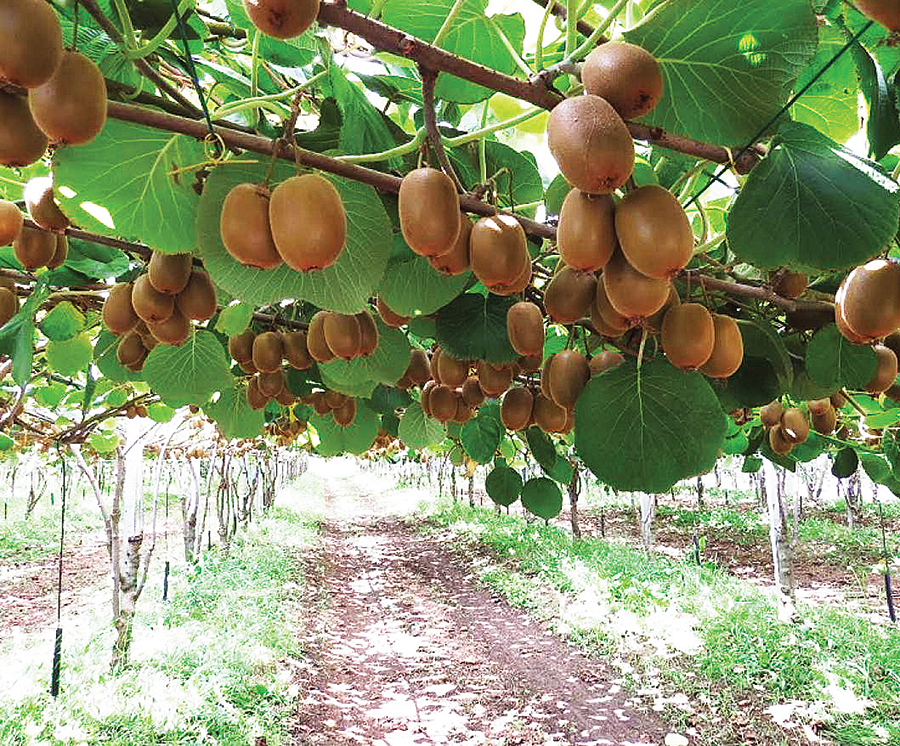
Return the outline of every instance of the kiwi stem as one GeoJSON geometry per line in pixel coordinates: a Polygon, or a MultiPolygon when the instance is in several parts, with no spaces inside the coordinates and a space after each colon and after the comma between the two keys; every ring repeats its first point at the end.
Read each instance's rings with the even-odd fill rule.
{"type": "MultiPolygon", "coordinates": [[[[251,98],[258,98],[259,64],[259,41],[262,33],[257,30],[254,34],[251,46],[251,83],[250,90],[251,98]]],[[[254,129],[258,129],[263,114],[261,109],[256,107],[254,117],[254,129]]]]}
{"type": "Polygon", "coordinates": [[[538,31],[536,43],[535,62],[535,66],[538,71],[544,70],[543,51],[543,41],[546,25],[556,5],[555,1],[551,0],[545,4],[545,10],[538,31]]]}
{"type": "MultiPolygon", "coordinates": [[[[177,25],[177,16],[173,13],[161,30],[152,39],[141,46],[141,47],[126,51],[125,56],[130,59],[145,58],[154,52],[165,43],[177,25]]],[[[195,5],[196,0],[183,0],[178,7],[178,14],[183,15],[187,10],[195,5]]]]}
{"type": "Polygon", "coordinates": [[[124,31],[124,37],[126,45],[126,50],[129,51],[136,49],[137,45],[135,31],[127,8],[125,4],[124,0],[114,0],[114,4],[124,31]]]}
{"type": "Polygon", "coordinates": [[[627,6],[629,0],[618,0],[618,2],[613,6],[605,19],[596,27],[591,35],[577,48],[573,50],[571,54],[566,54],[566,59],[571,60],[575,60],[580,59],[587,55],[597,45],[606,41],[604,34],[627,6]]]}
{"type": "Polygon", "coordinates": [[[443,142],[438,128],[435,104],[435,87],[437,79],[437,72],[420,64],[419,71],[422,83],[423,109],[426,130],[429,140],[443,171],[451,178],[459,192],[465,194],[467,191],[454,170],[445,151],[443,142]]]}
{"type": "Polygon", "coordinates": [[[863,417],[866,417],[868,413],[856,402],[848,392],[846,388],[842,387],[839,392],[846,398],[848,402],[855,411],[863,417]]]}
{"type": "Polygon", "coordinates": [[[566,31],[565,58],[570,58],[576,47],[577,37],[577,30],[576,26],[578,15],[578,0],[567,0],[566,5],[566,31]]]}
{"type": "MultiPolygon", "coordinates": [[[[276,94],[271,94],[243,100],[224,105],[213,111],[211,115],[215,118],[220,118],[256,106],[279,102],[293,97],[328,75],[328,71],[321,71],[299,85],[276,94]]],[[[281,110],[277,108],[277,112],[283,114],[281,110]]]]}
{"type": "Polygon", "coordinates": [[[637,367],[639,371],[642,364],[645,347],[648,336],[648,329],[645,325],[642,330],[642,335],[641,340],[638,351],[637,360],[637,367]]]}
{"type": "Polygon", "coordinates": [[[450,30],[450,28],[464,5],[469,1],[467,0],[456,0],[440,28],[432,43],[434,46],[439,47],[450,30]]]}

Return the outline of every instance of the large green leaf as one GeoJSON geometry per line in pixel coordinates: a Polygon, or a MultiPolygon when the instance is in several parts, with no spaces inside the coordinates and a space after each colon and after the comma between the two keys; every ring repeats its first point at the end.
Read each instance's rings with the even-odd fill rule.
{"type": "Polygon", "coordinates": [[[46,361],[52,369],[64,376],[73,376],[86,368],[92,360],[93,349],[90,339],[86,333],[82,333],[64,341],[52,341],[48,342],[45,352],[46,361]]]}
{"type": "Polygon", "coordinates": [[[337,358],[327,363],[319,364],[319,370],[324,384],[347,395],[370,397],[379,383],[393,385],[402,377],[409,363],[410,346],[406,337],[401,331],[386,326],[379,317],[375,319],[379,334],[378,345],[372,355],[356,358],[348,362],[337,358]]]}
{"type": "Polygon", "coordinates": [[[521,492],[522,505],[530,512],[542,518],[549,519],[556,517],[562,510],[562,493],[557,483],[547,477],[531,478],[523,485],[521,492]]]}
{"type": "Polygon", "coordinates": [[[557,449],[550,437],[536,426],[527,428],[526,435],[526,440],[534,458],[548,476],[559,482],[568,484],[572,477],[572,465],[557,449]]]}
{"type": "Polygon", "coordinates": [[[223,346],[212,332],[204,330],[193,331],[190,338],[180,346],[157,345],[147,358],[143,370],[144,379],[166,404],[175,407],[183,406],[187,404],[204,405],[215,391],[225,391],[233,387],[234,383],[223,346]]]}
{"type": "Polygon", "coordinates": [[[240,438],[252,438],[258,436],[265,422],[265,414],[263,409],[255,410],[249,406],[246,396],[247,386],[237,379],[233,379],[233,385],[223,389],[217,400],[204,406],[203,410],[206,415],[215,422],[223,437],[227,439],[240,438]]]}
{"type": "Polygon", "coordinates": [[[672,132],[728,146],[743,146],[776,115],[787,99],[793,82],[815,52],[817,41],[816,17],[808,0],[743,0],[672,0],[662,4],[641,23],[625,33],[625,39],[646,49],[659,60],[665,82],[664,98],[645,120],[672,132]]]}
{"type": "MultiPolygon", "coordinates": [[[[372,187],[346,179],[330,177],[341,195],[347,216],[347,244],[337,261],[328,269],[301,274],[284,265],[271,270],[262,270],[242,265],[231,257],[221,240],[219,225],[222,204],[230,189],[242,182],[261,183],[269,165],[261,162],[220,165],[208,178],[199,204],[198,225],[201,253],[205,265],[216,285],[240,299],[255,304],[275,302],[286,299],[307,300],[323,308],[348,313],[358,312],[364,308],[380,282],[391,253],[392,235],[390,221],[380,200],[372,187]]],[[[276,169],[276,181],[293,175],[293,169],[283,166],[276,169]]]]}
{"type": "Polygon", "coordinates": [[[480,407],[476,416],[462,426],[461,441],[466,452],[473,461],[482,464],[486,464],[492,461],[505,431],[500,418],[500,404],[496,401],[489,401],[480,407]]]}
{"type": "Polygon", "coordinates": [[[396,313],[403,316],[427,315],[435,312],[460,294],[471,277],[471,272],[449,278],[436,271],[425,258],[414,253],[406,247],[402,237],[398,234],[396,238],[394,255],[389,262],[378,291],[379,297],[396,313]],[[397,244],[401,245],[398,251],[397,244]]]}
{"type": "Polygon", "coordinates": [[[366,451],[374,442],[378,434],[379,418],[370,408],[362,404],[358,404],[357,416],[348,427],[343,427],[337,424],[331,414],[323,416],[314,415],[309,419],[318,434],[320,441],[317,451],[322,456],[331,456],[343,453],[360,454],[366,451]]]}
{"type": "Polygon", "coordinates": [[[198,197],[195,191],[196,172],[176,170],[200,163],[205,159],[203,145],[192,138],[142,126],[110,119],[101,133],[89,144],[78,147],[61,148],[54,153],[53,169],[56,194],[65,212],[80,225],[105,233],[111,233],[127,239],[146,243],[162,253],[181,253],[193,250],[197,243],[196,216],[198,197]],[[107,210],[108,218],[98,211],[95,206],[107,210]]]}
{"type": "Polygon", "coordinates": [[[806,371],[814,382],[831,390],[844,386],[855,389],[862,388],[870,381],[876,370],[876,356],[871,346],[852,344],[838,330],[836,325],[828,325],[817,332],[807,346],[806,353],[806,371]]]}
{"type": "Polygon", "coordinates": [[[85,316],[71,302],[65,301],[55,306],[44,318],[39,325],[41,331],[50,341],[65,341],[70,339],[80,332],[84,327],[85,316]]]}
{"type": "Polygon", "coordinates": [[[740,368],[730,377],[714,387],[725,410],[729,411],[740,408],[761,406],[789,391],[793,382],[793,368],[789,353],[774,327],[766,321],[737,320],[744,344],[744,357],[740,368]]]}
{"type": "Polygon", "coordinates": [[[485,480],[485,489],[489,497],[496,503],[502,506],[507,507],[512,504],[518,499],[523,487],[522,477],[513,469],[507,466],[496,466],[487,476],[485,480]]]}
{"type": "Polygon", "coordinates": [[[436,314],[436,327],[437,341],[453,356],[459,359],[481,359],[496,363],[511,362],[519,358],[508,339],[506,324],[506,315],[510,307],[515,303],[515,299],[490,294],[486,297],[476,293],[467,293],[458,297],[436,314]]]}
{"type": "Polygon", "coordinates": [[[617,489],[661,493],[682,479],[704,473],[714,465],[726,434],[726,418],[715,394],[702,374],[678,371],[661,357],[643,364],[640,369],[630,361],[591,379],[577,402],[575,422],[575,446],[583,462],[600,480],[617,489]]]}
{"type": "Polygon", "coordinates": [[[35,316],[51,292],[46,275],[41,275],[20,310],[0,328],[0,352],[13,359],[13,379],[18,386],[24,387],[31,377],[34,352],[35,316]]]}
{"type": "Polygon", "coordinates": [[[444,427],[434,419],[427,417],[418,402],[414,402],[407,407],[399,423],[398,436],[408,448],[418,450],[442,441],[446,433],[444,427]]]}
{"type": "Polygon", "coordinates": [[[881,251],[897,231],[898,187],[876,164],[852,153],[807,125],[790,123],[783,126],[773,141],[770,153],[750,174],[728,216],[727,236],[730,248],[743,260],[761,268],[785,266],[819,272],[849,268],[864,262],[881,251]]]}
{"type": "Polygon", "coordinates": [[[869,154],[879,161],[895,145],[900,141],[900,120],[898,116],[896,88],[888,81],[880,64],[860,43],[856,42],[852,48],[853,58],[856,62],[860,83],[859,87],[865,96],[869,109],[867,124],[867,135],[870,146],[869,154]]]}

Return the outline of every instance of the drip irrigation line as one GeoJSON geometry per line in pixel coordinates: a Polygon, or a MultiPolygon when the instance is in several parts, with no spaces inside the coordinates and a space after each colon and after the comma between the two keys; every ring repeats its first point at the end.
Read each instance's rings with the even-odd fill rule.
{"type": "Polygon", "coordinates": [[[61,610],[61,601],[63,574],[63,558],[65,531],[65,523],[67,488],[66,463],[59,440],[56,444],[58,454],[61,461],[61,513],[58,558],[57,597],[57,626],[55,632],[54,649],[52,662],[51,685],[51,694],[55,699],[58,695],[60,688],[61,657],[62,641],[61,610]]]}
{"type": "Polygon", "coordinates": [[[170,0],[173,8],[183,45],[184,49],[186,66],[194,87],[199,99],[200,106],[207,124],[210,136],[214,142],[218,141],[203,91],[198,78],[196,68],[189,47],[187,36],[187,31],[182,17],[178,8],[178,0],[170,0]]]}
{"type": "MultiPolygon", "coordinates": [[[[735,162],[748,153],[756,142],[814,85],[869,29],[875,22],[870,20],[861,30],[851,37],[839,51],[795,94],[788,101],[749,141],[733,158],[735,162]]],[[[722,167],[688,203],[685,207],[690,207],[718,180],[731,168],[730,164],[722,167]]]]}

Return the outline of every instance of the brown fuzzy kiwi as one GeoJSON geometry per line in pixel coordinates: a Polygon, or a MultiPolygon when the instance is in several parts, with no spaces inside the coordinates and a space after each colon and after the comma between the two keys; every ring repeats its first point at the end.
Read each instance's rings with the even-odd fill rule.
{"type": "Polygon", "coordinates": [[[139,319],[132,306],[132,299],[133,283],[118,283],[111,288],[102,308],[102,317],[104,325],[114,334],[118,335],[129,331],[137,325],[139,319]]]}
{"type": "Polygon", "coordinates": [[[231,357],[240,364],[243,364],[252,361],[252,354],[253,344],[256,334],[249,328],[237,335],[232,336],[229,340],[228,347],[231,357]]]}
{"type": "Polygon", "coordinates": [[[4,288],[9,290],[14,293],[16,289],[16,284],[14,279],[10,277],[0,274],[0,288],[4,288]]]}
{"type": "Polygon", "coordinates": [[[767,427],[772,427],[780,423],[784,410],[780,402],[775,400],[760,408],[760,418],[763,425],[767,427]]]}
{"type": "Polygon", "coordinates": [[[615,227],[621,251],[632,267],[645,276],[659,280],[668,280],[684,268],[691,259],[694,243],[693,231],[683,208],[672,193],[658,185],[648,185],[629,192],[615,208],[615,227]]]}
{"type": "Polygon", "coordinates": [[[216,290],[208,273],[201,269],[195,269],[190,274],[189,280],[184,288],[176,297],[176,305],[186,317],[193,320],[202,321],[210,319],[216,312],[218,304],[216,290]]]}
{"type": "Polygon", "coordinates": [[[158,292],[153,287],[147,274],[143,274],[135,280],[132,292],[132,304],[135,312],[140,319],[147,323],[158,323],[164,321],[171,316],[175,308],[175,298],[158,292]]]}
{"type": "Polygon", "coordinates": [[[464,423],[470,420],[473,415],[473,409],[462,399],[460,395],[457,395],[457,408],[452,420],[458,423],[464,423]]]}
{"type": "Polygon", "coordinates": [[[324,318],[323,331],[327,345],[334,355],[345,360],[350,360],[360,354],[362,339],[359,322],[355,315],[331,312],[324,318]]]}
{"type": "Polygon", "coordinates": [[[12,291],[5,287],[0,287],[0,326],[4,325],[19,311],[19,301],[17,295],[12,291]]]}
{"type": "Polygon", "coordinates": [[[268,402],[268,397],[260,391],[258,379],[255,375],[249,382],[246,391],[246,397],[248,405],[255,410],[264,409],[268,402]]]}
{"type": "MultiPolygon", "coordinates": [[[[617,330],[608,324],[598,310],[595,303],[590,310],[590,320],[594,331],[598,334],[607,339],[615,339],[624,333],[617,330]]],[[[598,282],[598,287],[602,286],[602,282],[598,282]]]]}
{"type": "Polygon", "coordinates": [[[868,393],[877,394],[881,393],[888,389],[895,381],[898,371],[898,362],[897,357],[893,351],[884,345],[875,345],[874,350],[876,354],[876,369],[871,379],[867,384],[865,388],[868,393]]]}
{"type": "Polygon", "coordinates": [[[429,409],[433,418],[441,422],[446,422],[450,420],[455,416],[457,409],[457,399],[453,390],[449,387],[445,385],[439,385],[430,390],[428,401],[429,409]]]}
{"type": "Polygon", "coordinates": [[[409,362],[405,374],[411,382],[417,385],[423,385],[431,379],[431,367],[426,353],[420,349],[411,349],[409,357],[409,362]]]}
{"type": "Polygon", "coordinates": [[[282,332],[283,355],[286,362],[293,368],[297,370],[305,370],[311,367],[313,361],[307,347],[307,336],[306,332],[300,331],[292,331],[290,332],[282,332]]]}
{"type": "Polygon", "coordinates": [[[850,327],[846,320],[842,307],[842,299],[839,292],[835,305],[833,319],[841,335],[849,341],[855,344],[866,344],[873,341],[866,336],[859,334],[850,327]]]}
{"type": "MultiPolygon", "coordinates": [[[[283,406],[291,406],[296,403],[296,398],[286,384],[279,393],[275,397],[276,401],[283,406]]],[[[293,425],[299,425],[299,421],[294,421],[293,425]]]]}
{"type": "Polygon", "coordinates": [[[53,143],[71,145],[83,145],[93,140],[104,128],[107,117],[107,89],[103,74],[95,62],[78,52],[65,51],[52,77],[40,86],[28,91],[28,100],[30,109],[36,125],[53,143]]]}
{"type": "Polygon", "coordinates": [[[356,314],[356,318],[359,325],[361,338],[359,355],[364,356],[371,355],[377,348],[379,340],[379,334],[378,329],[372,316],[367,309],[356,314]]]}
{"type": "Polygon", "coordinates": [[[420,406],[427,417],[432,417],[430,406],[430,395],[433,389],[438,386],[437,382],[432,380],[427,382],[422,388],[420,399],[420,406]]]}
{"type": "Polygon", "coordinates": [[[621,353],[611,350],[605,350],[593,356],[589,362],[589,367],[591,376],[598,375],[606,371],[619,366],[624,362],[625,358],[621,353]]]}
{"type": "Polygon", "coordinates": [[[51,5],[42,0],[5,0],[0,5],[0,80],[25,88],[31,88],[41,85],[51,78],[60,62],[64,51],[61,27],[51,5]]]}
{"type": "Polygon", "coordinates": [[[500,416],[504,427],[511,431],[519,431],[525,429],[531,421],[532,411],[534,403],[534,396],[529,389],[522,387],[513,387],[506,392],[501,403],[500,416]]]}
{"type": "Polygon", "coordinates": [[[409,172],[401,181],[398,198],[398,206],[401,232],[409,247],[417,254],[428,257],[434,257],[449,252],[457,241],[460,231],[460,210],[458,194],[452,179],[441,171],[427,167],[422,167],[409,172]]]}
{"type": "Polygon", "coordinates": [[[24,226],[17,237],[13,244],[14,253],[16,258],[22,265],[26,271],[32,271],[45,266],[51,261],[55,253],[57,243],[56,234],[39,229],[24,226]]]}
{"type": "Polygon", "coordinates": [[[46,265],[48,269],[55,269],[63,265],[67,259],[69,247],[68,238],[64,233],[56,234],[56,247],[52,258],[46,265]]]}
{"type": "Polygon", "coordinates": [[[220,234],[224,245],[231,256],[241,264],[262,269],[272,269],[282,264],[282,259],[275,246],[269,222],[269,205],[271,194],[268,189],[260,185],[243,183],[232,188],[224,200],[220,216],[220,234]]]}
{"type": "Polygon", "coordinates": [[[326,340],[324,329],[324,324],[330,312],[324,310],[320,310],[311,318],[307,332],[307,348],[312,358],[319,363],[324,363],[332,360],[335,356],[331,350],[326,340]]]}
{"type": "Polygon", "coordinates": [[[768,434],[769,444],[771,448],[776,454],[783,455],[789,454],[795,444],[788,439],[783,429],[779,424],[769,429],[768,434]]]}
{"type": "Polygon", "coordinates": [[[470,239],[470,252],[472,268],[477,278],[487,287],[509,285],[513,284],[522,272],[523,263],[528,257],[525,233],[518,221],[509,215],[497,215],[481,218],[473,227],[470,239]]]}
{"type": "Polygon", "coordinates": [[[440,381],[445,385],[452,387],[461,386],[468,376],[470,366],[468,361],[455,358],[448,354],[443,349],[437,359],[437,363],[432,365],[432,370],[436,370],[440,381]]]}
{"type": "Polygon", "coordinates": [[[770,274],[770,278],[773,282],[773,289],[777,294],[790,299],[796,299],[808,288],[808,276],[803,273],[785,271],[782,272],[770,274]]]}
{"type": "Polygon", "coordinates": [[[277,39],[286,39],[298,36],[311,26],[319,12],[320,0],[243,0],[243,8],[255,26],[265,34],[277,39]]]}
{"type": "Polygon", "coordinates": [[[549,378],[548,385],[550,396],[557,404],[566,409],[574,407],[586,384],[590,377],[590,366],[584,354],[575,350],[563,350],[553,356],[547,371],[549,378]]]}
{"type": "Polygon", "coordinates": [[[506,283],[501,282],[495,285],[491,285],[487,286],[490,292],[502,296],[508,296],[521,294],[531,281],[532,275],[532,267],[530,257],[526,250],[522,257],[522,266],[520,272],[512,282],[506,283]]]}
{"type": "Polygon", "coordinates": [[[561,258],[567,265],[575,269],[594,272],[604,267],[612,255],[616,246],[615,219],[615,203],[610,195],[591,195],[573,188],[565,198],[560,213],[557,234],[557,248],[561,258]]]}
{"type": "Polygon", "coordinates": [[[473,224],[465,213],[460,213],[460,230],[457,238],[450,250],[438,256],[429,257],[429,262],[434,269],[442,274],[449,276],[456,276],[469,272],[471,267],[470,258],[470,240],[473,224]]]}
{"type": "Polygon", "coordinates": [[[611,41],[596,47],[586,58],[582,67],[582,80],[586,92],[603,98],[608,101],[622,118],[628,120],[645,116],[657,105],[663,96],[665,85],[660,66],[656,59],[643,48],[623,41],[611,41]]]}
{"type": "Polygon", "coordinates": [[[545,433],[556,433],[561,432],[565,429],[568,418],[567,410],[540,392],[534,397],[533,410],[532,409],[534,423],[545,433]]]}
{"type": "Polygon", "coordinates": [[[900,264],[889,260],[877,259],[855,269],[843,281],[836,296],[836,321],[840,315],[851,332],[858,338],[868,342],[886,336],[900,327],[900,264]]]}
{"type": "Polygon", "coordinates": [[[333,409],[326,400],[326,392],[315,392],[311,398],[310,403],[316,413],[321,416],[329,413],[333,409]]]}
{"type": "Polygon", "coordinates": [[[697,303],[685,303],[670,310],[664,319],[661,338],[662,346],[670,363],[680,369],[695,370],[703,365],[711,357],[715,341],[715,328],[712,316],[705,307],[697,303]]]}
{"type": "Polygon", "coordinates": [[[634,144],[629,130],[609,102],[597,96],[587,94],[565,99],[552,110],[548,121],[547,140],[549,148],[566,180],[577,189],[592,194],[610,194],[624,184],[631,175],[634,167],[634,144]]]}
{"type": "Polygon", "coordinates": [[[540,370],[543,364],[543,348],[541,351],[532,355],[525,355],[519,358],[517,362],[521,372],[536,372],[540,370]]]}
{"type": "Polygon", "coordinates": [[[190,336],[192,327],[189,319],[177,307],[167,320],[157,323],[149,323],[148,327],[152,336],[160,342],[174,346],[182,345],[190,336]]]}
{"type": "Polygon", "coordinates": [[[654,314],[645,320],[643,325],[650,333],[661,333],[664,320],[666,315],[671,309],[680,305],[681,301],[677,291],[674,287],[671,287],[665,304],[654,314]]]}
{"type": "Polygon", "coordinates": [[[396,388],[404,390],[409,390],[414,384],[406,374],[405,374],[394,384],[396,388]]]}
{"type": "Polygon", "coordinates": [[[23,194],[23,198],[30,217],[38,226],[46,230],[60,231],[66,229],[71,224],[68,218],[61,210],[55,198],[52,177],[34,177],[27,182],[23,194]]]}
{"type": "Polygon", "coordinates": [[[399,328],[409,323],[410,317],[402,316],[396,313],[378,296],[376,304],[378,313],[384,323],[391,328],[399,328]]]}
{"type": "Polygon", "coordinates": [[[347,398],[341,406],[333,411],[333,417],[336,423],[342,427],[346,427],[352,424],[356,418],[357,410],[357,403],[355,399],[351,398],[347,398]]]}
{"type": "Polygon", "coordinates": [[[830,406],[821,412],[811,412],[811,418],[812,428],[818,433],[826,435],[831,434],[835,429],[837,425],[837,414],[833,407],[830,406]]]}
{"type": "Polygon", "coordinates": [[[192,255],[187,253],[181,254],[164,254],[160,252],[153,252],[148,267],[149,281],[158,292],[168,295],[176,295],[183,291],[191,278],[192,264],[192,255]]]}
{"type": "Polygon", "coordinates": [[[793,407],[784,411],[781,418],[780,426],[785,438],[795,445],[803,443],[807,439],[809,432],[809,424],[803,410],[797,407],[793,407]]]}
{"type": "Polygon", "coordinates": [[[892,31],[896,31],[900,30],[900,5],[894,0],[856,0],[855,4],[857,9],[862,13],[892,31]]]}
{"type": "Polygon", "coordinates": [[[828,410],[834,408],[830,398],[820,398],[822,399],[811,400],[807,402],[807,408],[811,414],[823,414],[828,410]]]}
{"type": "Polygon", "coordinates": [[[272,331],[268,331],[255,336],[252,347],[252,361],[257,370],[263,373],[272,373],[281,368],[283,356],[283,347],[280,334],[272,331]]]}
{"type": "Polygon", "coordinates": [[[135,332],[130,332],[120,339],[116,349],[116,355],[118,362],[124,366],[129,365],[136,365],[146,357],[147,353],[140,336],[135,332]]]}
{"type": "Polygon", "coordinates": [[[610,336],[619,336],[634,326],[630,320],[616,310],[610,302],[607,292],[605,284],[601,275],[600,281],[598,281],[595,294],[594,305],[597,312],[603,321],[606,328],[614,333],[610,336]]]}
{"type": "Polygon", "coordinates": [[[12,167],[23,167],[38,161],[45,153],[49,144],[48,137],[36,126],[26,99],[11,93],[0,91],[0,122],[4,123],[0,130],[0,165],[12,167]]]}
{"type": "Polygon", "coordinates": [[[727,378],[739,369],[743,361],[743,340],[740,329],[734,319],[721,314],[713,314],[713,320],[715,328],[715,341],[712,354],[707,362],[701,367],[701,371],[706,375],[713,378],[727,378]]]}
{"type": "Polygon", "coordinates": [[[540,355],[543,351],[545,338],[544,320],[540,309],[536,304],[526,301],[519,301],[509,308],[506,319],[507,334],[511,345],[518,354],[524,356],[540,355]]]}
{"type": "Polygon", "coordinates": [[[478,361],[476,368],[479,385],[485,395],[491,397],[497,397],[504,393],[512,383],[513,373],[512,368],[508,366],[498,367],[484,361],[478,361]]]}
{"type": "Polygon", "coordinates": [[[898,360],[900,360],[900,330],[893,332],[885,337],[883,341],[883,344],[892,350],[898,356],[898,360]]]}
{"type": "Polygon", "coordinates": [[[666,302],[669,295],[670,285],[668,281],[647,277],[632,267],[620,251],[616,251],[604,269],[601,280],[609,303],[616,312],[632,322],[648,318],[660,309],[666,302]]]}
{"type": "Polygon", "coordinates": [[[317,174],[306,174],[289,178],[273,190],[269,205],[269,220],[276,249],[286,264],[300,273],[325,269],[334,263],[346,245],[347,220],[343,202],[338,191],[330,180],[317,174]]]}
{"type": "Polygon", "coordinates": [[[462,385],[460,394],[466,405],[473,408],[478,407],[483,403],[486,397],[484,391],[482,390],[477,376],[469,376],[462,385]]]}
{"type": "Polygon", "coordinates": [[[0,246],[5,246],[11,244],[22,230],[24,218],[21,212],[15,203],[5,200],[0,199],[0,246]]]}
{"type": "Polygon", "coordinates": [[[847,398],[841,391],[837,391],[829,397],[833,407],[837,410],[842,409],[848,402],[847,398]]]}
{"type": "Polygon", "coordinates": [[[802,308],[787,312],[785,317],[787,325],[792,329],[799,330],[816,330],[836,321],[835,314],[831,309],[827,308],[802,308]]]}
{"type": "Polygon", "coordinates": [[[566,325],[573,323],[589,313],[590,308],[596,297],[597,278],[591,273],[579,270],[566,266],[557,271],[545,289],[544,304],[548,315],[556,323],[566,325]]]}
{"type": "Polygon", "coordinates": [[[253,375],[259,372],[251,360],[244,363],[240,363],[239,366],[244,373],[249,375],[253,375]]]}
{"type": "Polygon", "coordinates": [[[261,392],[269,398],[274,398],[283,390],[286,384],[286,380],[283,369],[280,368],[275,371],[267,373],[260,373],[258,376],[258,385],[261,392]]]}

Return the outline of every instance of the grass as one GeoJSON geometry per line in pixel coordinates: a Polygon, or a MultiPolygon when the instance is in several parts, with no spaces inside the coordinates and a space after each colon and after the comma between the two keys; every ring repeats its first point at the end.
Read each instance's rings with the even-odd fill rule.
{"type": "Polygon", "coordinates": [[[801,623],[780,622],[772,598],[759,588],[729,577],[717,569],[676,562],[595,538],[574,542],[565,530],[458,504],[440,506],[429,514],[430,520],[471,544],[489,550],[493,559],[482,572],[482,579],[514,603],[553,618],[559,630],[583,645],[600,650],[624,670],[635,670],[639,688],[658,685],[661,691],[686,694],[690,706],[669,707],[668,713],[683,730],[695,729],[692,742],[718,745],[745,743],[742,727],[751,712],[753,728],[765,730],[764,743],[793,743],[795,734],[775,726],[763,710],[777,704],[795,725],[821,723],[825,734],[840,744],[900,744],[900,631],[836,611],[800,607],[801,623]]]}

